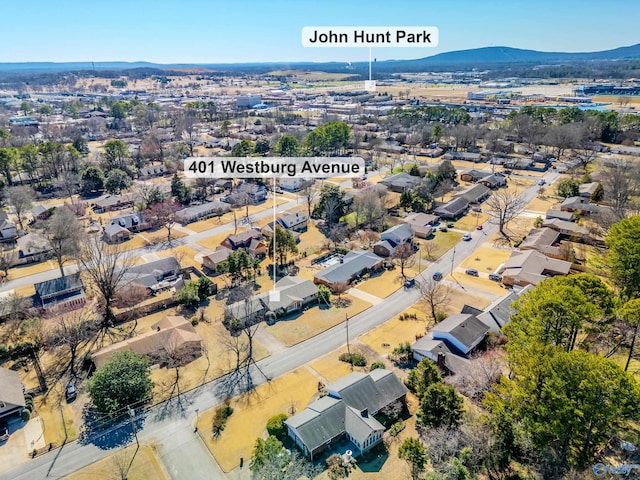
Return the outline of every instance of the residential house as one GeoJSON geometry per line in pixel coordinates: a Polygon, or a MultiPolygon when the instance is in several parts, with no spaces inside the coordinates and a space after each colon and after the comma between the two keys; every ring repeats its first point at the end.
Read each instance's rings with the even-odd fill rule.
{"type": "MultiPolygon", "coordinates": [[[[282,228],[288,230],[293,233],[302,232],[306,231],[308,223],[308,215],[303,212],[297,212],[288,214],[276,219],[276,224],[282,228]]],[[[270,222],[261,229],[261,232],[266,235],[271,236],[273,232],[273,222],[270,222]]],[[[298,237],[296,241],[300,241],[298,237]]]]}
{"type": "Polygon", "coordinates": [[[25,406],[24,387],[20,379],[19,374],[15,371],[4,368],[0,368],[0,385],[3,385],[0,389],[0,418],[5,418],[14,415],[20,415],[25,406]]]}
{"type": "Polygon", "coordinates": [[[32,208],[30,212],[33,217],[35,221],[48,219],[49,213],[49,208],[46,207],[42,205],[37,205],[33,208],[32,208]]]}
{"type": "Polygon", "coordinates": [[[143,286],[147,288],[151,294],[156,294],[162,291],[170,289],[178,289],[184,284],[181,272],[181,267],[175,257],[167,257],[158,260],[129,267],[123,276],[122,281],[123,285],[133,284],[143,286]]]}
{"type": "Polygon", "coordinates": [[[201,205],[195,205],[176,211],[176,217],[179,222],[186,225],[186,224],[194,222],[198,220],[223,215],[231,210],[229,205],[220,201],[205,202],[201,205]]]}
{"type": "Polygon", "coordinates": [[[103,213],[111,211],[121,210],[127,208],[133,207],[134,202],[132,198],[119,195],[108,195],[103,198],[96,201],[92,209],[97,213],[103,213]]]}
{"type": "Polygon", "coordinates": [[[147,230],[152,227],[151,223],[147,220],[142,212],[133,212],[131,213],[121,214],[112,218],[111,223],[113,225],[118,225],[126,229],[130,232],[137,232],[147,230]]]}
{"type": "Polygon", "coordinates": [[[460,178],[462,181],[475,183],[481,179],[489,176],[490,172],[473,169],[463,171],[460,175],[460,178]]]}
{"type": "Polygon", "coordinates": [[[283,177],[278,180],[280,188],[287,191],[294,192],[299,191],[305,187],[307,183],[307,179],[303,178],[295,177],[283,177]]]}
{"type": "Polygon", "coordinates": [[[141,168],[138,175],[140,179],[144,179],[162,176],[166,174],[166,167],[161,164],[159,165],[152,165],[141,168]]]}
{"type": "Polygon", "coordinates": [[[601,212],[602,210],[600,206],[596,204],[590,203],[590,199],[578,196],[574,197],[569,197],[564,200],[561,204],[560,208],[562,211],[573,212],[577,212],[584,215],[601,212]]]}
{"type": "Polygon", "coordinates": [[[450,349],[452,348],[464,355],[471,353],[482,341],[490,329],[474,315],[468,314],[455,314],[448,317],[434,326],[430,332],[433,339],[444,341],[450,349]]]}
{"type": "Polygon", "coordinates": [[[234,251],[240,248],[246,249],[248,253],[257,258],[263,258],[267,253],[267,243],[262,238],[261,232],[256,229],[253,229],[233,235],[230,235],[220,244],[234,251]]]}
{"type": "Polygon", "coordinates": [[[481,312],[476,315],[477,319],[484,323],[493,333],[500,333],[503,326],[510,322],[511,317],[515,312],[511,305],[519,299],[522,294],[532,289],[533,285],[529,285],[519,290],[512,290],[503,296],[497,299],[489,305],[481,312]]]}
{"type": "Polygon", "coordinates": [[[490,194],[490,188],[482,184],[479,183],[474,185],[470,186],[459,192],[454,195],[455,198],[464,198],[468,203],[472,204],[476,204],[480,203],[486,199],[490,194]]]}
{"type": "Polygon", "coordinates": [[[278,317],[282,317],[300,311],[306,306],[316,302],[317,300],[318,287],[311,281],[294,276],[286,276],[279,280],[275,285],[275,290],[279,294],[275,296],[270,295],[273,292],[265,292],[249,299],[234,303],[227,307],[227,315],[231,315],[232,317],[243,321],[250,317],[258,316],[263,317],[269,312],[273,312],[278,317]]]}
{"type": "Polygon", "coordinates": [[[489,188],[494,189],[500,187],[506,186],[507,183],[506,176],[501,173],[493,173],[493,174],[483,177],[476,182],[484,185],[489,188]]]}
{"type": "Polygon", "coordinates": [[[562,259],[566,256],[561,248],[560,233],[550,228],[540,228],[536,229],[532,229],[520,245],[519,249],[523,251],[530,250],[535,250],[549,257],[560,259],[562,259]]]}
{"type": "Polygon", "coordinates": [[[384,231],[381,235],[381,240],[373,245],[373,252],[382,257],[387,257],[394,254],[395,250],[399,245],[406,244],[413,244],[414,230],[410,225],[403,223],[390,228],[384,231]]]}
{"type": "Polygon", "coordinates": [[[356,278],[368,272],[378,270],[382,267],[383,259],[371,252],[353,250],[349,252],[341,258],[341,262],[330,266],[315,275],[313,280],[315,284],[324,284],[330,288],[334,285],[340,283],[350,283],[356,278]]]}
{"type": "Polygon", "coordinates": [[[542,227],[552,229],[561,234],[573,240],[586,241],[590,236],[589,229],[585,227],[581,226],[574,222],[562,220],[555,218],[553,219],[543,220],[542,227]]]}
{"type": "Polygon", "coordinates": [[[512,252],[510,259],[500,266],[497,272],[502,275],[503,284],[507,286],[519,285],[517,286],[535,285],[552,276],[559,275],[565,275],[569,273],[571,266],[570,262],[548,257],[534,250],[512,252]]]}
{"type": "Polygon", "coordinates": [[[433,226],[440,218],[436,215],[428,214],[419,212],[421,213],[414,213],[406,216],[403,220],[403,222],[411,226],[414,231],[415,236],[419,238],[428,238],[433,233],[435,229],[433,226]]]}
{"type": "Polygon", "coordinates": [[[28,233],[28,234],[18,238],[17,241],[19,259],[24,259],[25,263],[38,262],[50,257],[51,248],[47,238],[42,235],[35,233],[28,233]]]}
{"type": "Polygon", "coordinates": [[[221,201],[231,204],[246,204],[247,200],[251,204],[257,204],[262,203],[267,200],[268,192],[264,186],[246,182],[237,186],[234,192],[222,198],[221,201]]]}
{"type": "Polygon", "coordinates": [[[8,220],[2,220],[0,223],[0,240],[3,241],[14,240],[17,236],[17,228],[15,222],[8,220]]]}
{"type": "Polygon", "coordinates": [[[86,300],[84,286],[79,273],[74,274],[34,284],[35,292],[33,299],[34,307],[46,309],[54,307],[59,308],[71,308],[78,307],[84,304],[86,300]]]}
{"type": "Polygon", "coordinates": [[[557,219],[571,222],[575,221],[575,213],[568,211],[557,210],[551,209],[546,212],[545,218],[548,220],[557,219]]]}
{"type": "Polygon", "coordinates": [[[130,239],[131,233],[129,230],[117,223],[111,223],[103,228],[103,240],[108,243],[119,243],[130,239]]]}
{"type": "Polygon", "coordinates": [[[195,330],[191,323],[181,316],[168,316],[151,326],[150,330],[143,333],[103,348],[92,354],[92,359],[97,368],[103,366],[115,352],[124,351],[131,351],[149,356],[153,364],[169,363],[170,360],[178,360],[183,365],[200,357],[202,352],[202,339],[195,330]]]}
{"type": "Polygon", "coordinates": [[[215,273],[219,265],[227,261],[229,256],[232,252],[232,250],[226,247],[222,246],[218,246],[214,252],[209,253],[202,255],[202,267],[207,269],[215,273]]]}
{"type": "Polygon", "coordinates": [[[461,372],[468,367],[469,361],[453,352],[449,349],[444,341],[440,340],[435,340],[430,334],[419,339],[411,345],[414,360],[419,362],[426,358],[436,363],[440,371],[446,375],[450,375],[461,372]]]}
{"type": "Polygon", "coordinates": [[[469,202],[463,197],[457,197],[445,204],[435,209],[434,212],[436,214],[440,217],[446,219],[453,219],[459,217],[465,213],[469,206],[469,202]]]}
{"type": "Polygon", "coordinates": [[[579,185],[579,196],[582,197],[586,198],[591,199],[592,196],[596,191],[600,185],[600,183],[598,182],[589,182],[591,183],[586,183],[579,185]]]}
{"type": "Polygon", "coordinates": [[[455,151],[450,151],[444,154],[444,159],[449,160],[459,160],[475,162],[479,162],[483,160],[482,154],[478,153],[465,152],[455,151]]]}
{"type": "Polygon", "coordinates": [[[378,183],[387,187],[391,191],[399,193],[410,190],[415,187],[419,185],[423,180],[419,177],[410,175],[406,173],[402,172],[397,174],[391,175],[378,182],[378,183]]]}
{"type": "Polygon", "coordinates": [[[384,408],[395,403],[404,403],[408,390],[393,372],[383,369],[377,369],[367,373],[355,372],[326,386],[327,395],[312,403],[305,409],[285,421],[288,433],[298,447],[313,461],[323,451],[333,443],[346,437],[351,443],[353,455],[357,456],[366,452],[382,441],[384,427],[374,416],[384,408]]]}

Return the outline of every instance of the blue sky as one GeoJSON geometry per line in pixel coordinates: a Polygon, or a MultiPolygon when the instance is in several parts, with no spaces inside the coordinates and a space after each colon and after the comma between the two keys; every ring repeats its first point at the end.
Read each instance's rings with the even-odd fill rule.
{"type": "Polygon", "coordinates": [[[3,2],[0,35],[0,62],[61,61],[148,61],[162,63],[219,63],[277,61],[368,61],[368,49],[326,48],[304,48],[301,44],[301,29],[305,26],[386,26],[437,26],[440,31],[440,47],[422,49],[374,48],[372,55],[378,59],[426,57],[440,52],[496,45],[550,51],[596,51],[639,43],[640,0],[529,0],[493,1],[471,0],[211,0],[32,0],[28,2],[3,2]]]}

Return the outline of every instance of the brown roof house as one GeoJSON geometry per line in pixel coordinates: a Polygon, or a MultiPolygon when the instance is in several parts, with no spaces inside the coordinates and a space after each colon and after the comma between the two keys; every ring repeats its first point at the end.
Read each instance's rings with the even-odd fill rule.
{"type": "Polygon", "coordinates": [[[255,257],[264,257],[267,253],[267,244],[263,241],[261,232],[255,229],[251,229],[251,230],[234,235],[230,235],[220,244],[223,246],[229,248],[234,251],[240,248],[244,248],[247,252],[255,257]]]}
{"type": "Polygon", "coordinates": [[[428,238],[435,230],[433,224],[437,222],[439,218],[437,215],[422,213],[414,213],[407,216],[403,219],[403,222],[410,225],[414,231],[416,237],[421,238],[428,238]]]}
{"type": "Polygon", "coordinates": [[[567,275],[571,267],[571,262],[551,258],[534,250],[525,251],[513,252],[509,260],[499,267],[497,273],[502,275],[503,284],[507,286],[519,285],[517,286],[535,285],[552,276],[561,275],[567,275]]]}
{"type": "Polygon", "coordinates": [[[222,246],[218,246],[215,251],[202,255],[201,260],[202,267],[207,269],[215,273],[219,265],[227,261],[228,257],[233,251],[226,247],[222,246]]]}
{"type": "Polygon", "coordinates": [[[141,354],[149,355],[152,364],[160,364],[175,363],[186,364],[201,356],[202,338],[197,333],[191,323],[181,316],[168,316],[151,326],[151,330],[103,348],[91,356],[97,368],[104,365],[115,352],[128,350],[141,354]]]}
{"type": "Polygon", "coordinates": [[[18,373],[12,370],[0,368],[0,418],[8,417],[9,415],[20,414],[25,407],[25,402],[23,386],[18,373]]]}

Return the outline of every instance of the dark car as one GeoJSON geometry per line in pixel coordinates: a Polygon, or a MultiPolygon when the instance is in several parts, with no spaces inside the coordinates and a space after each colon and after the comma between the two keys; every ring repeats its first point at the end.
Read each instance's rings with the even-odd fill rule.
{"type": "Polygon", "coordinates": [[[9,436],[8,424],[6,420],[1,418],[0,423],[0,441],[4,442],[4,441],[8,440],[9,436]]]}
{"type": "Polygon", "coordinates": [[[501,275],[494,273],[490,273],[492,274],[489,274],[488,278],[493,281],[500,282],[502,281],[502,279],[501,275]]]}
{"type": "Polygon", "coordinates": [[[468,275],[478,277],[479,275],[479,274],[478,270],[474,269],[468,269],[464,272],[468,275]]]}
{"type": "Polygon", "coordinates": [[[476,225],[476,230],[483,230],[483,225],[478,225],[477,227],[476,225]]]}
{"type": "Polygon", "coordinates": [[[442,273],[440,272],[435,272],[432,277],[434,281],[440,281],[443,277],[442,273]]]}
{"type": "Polygon", "coordinates": [[[77,397],[77,390],[74,383],[70,382],[71,383],[68,383],[66,387],[65,394],[67,402],[71,402],[72,401],[77,397]]]}
{"type": "Polygon", "coordinates": [[[415,283],[415,278],[408,278],[405,280],[404,287],[407,288],[411,288],[415,286],[416,282],[415,283]]]}

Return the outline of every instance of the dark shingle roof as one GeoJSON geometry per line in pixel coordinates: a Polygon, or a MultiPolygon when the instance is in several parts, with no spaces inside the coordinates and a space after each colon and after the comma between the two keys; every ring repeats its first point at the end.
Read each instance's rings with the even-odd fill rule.
{"type": "Polygon", "coordinates": [[[76,274],[69,275],[55,279],[37,283],[34,286],[37,295],[41,298],[45,298],[55,294],[71,290],[83,288],[83,284],[79,273],[74,273],[76,274]]]}
{"type": "Polygon", "coordinates": [[[439,333],[448,333],[456,339],[467,348],[471,348],[479,339],[484,337],[489,330],[489,327],[479,320],[474,315],[466,314],[453,314],[433,327],[432,332],[433,337],[436,338],[439,333]]]}

